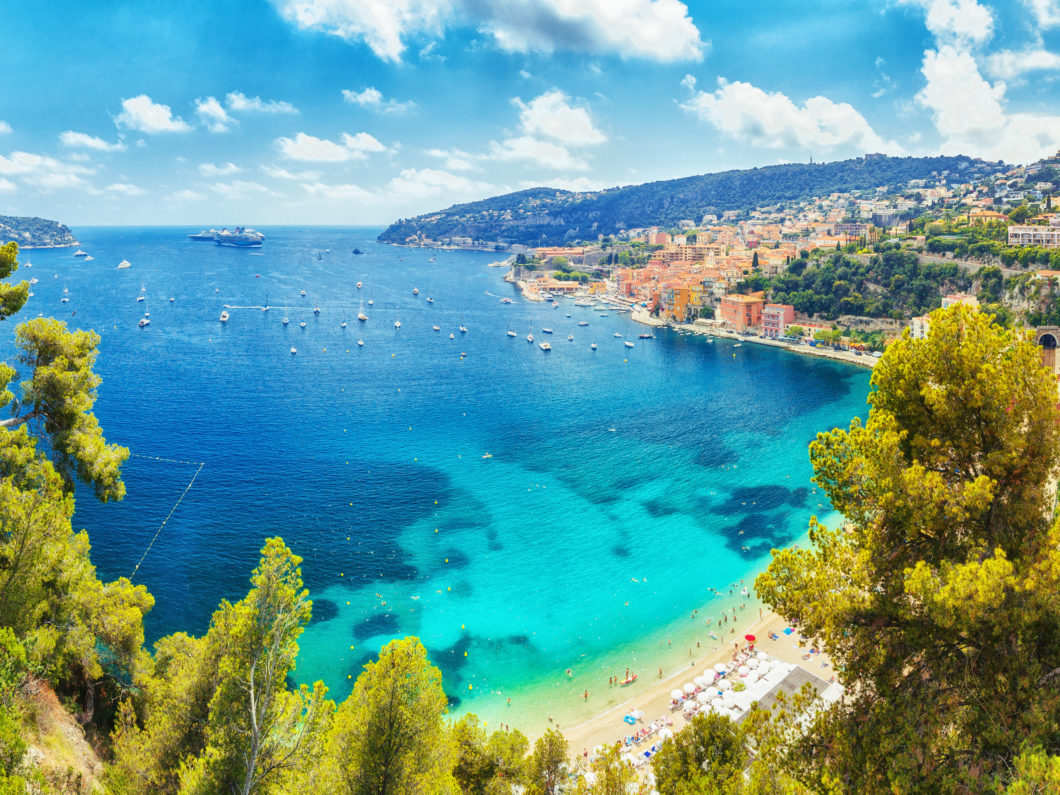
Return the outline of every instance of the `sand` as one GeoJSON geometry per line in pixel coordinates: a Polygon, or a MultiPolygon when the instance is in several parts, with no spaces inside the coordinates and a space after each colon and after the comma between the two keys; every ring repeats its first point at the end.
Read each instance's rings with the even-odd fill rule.
{"type": "MultiPolygon", "coordinates": [[[[727,662],[732,659],[733,647],[730,643],[727,649],[711,652],[695,659],[689,668],[660,679],[652,672],[640,672],[642,676],[651,677],[655,680],[648,689],[634,694],[627,700],[577,725],[560,727],[568,742],[572,757],[579,758],[587,752],[591,755],[593,747],[623,740],[625,736],[658,718],[664,716],[673,721],[673,731],[681,729],[687,722],[680,711],[669,711],[670,693],[718,662],[727,662]],[[644,713],[642,721],[632,728],[621,720],[632,709],[639,709],[644,713]]],[[[734,637],[740,639],[739,646],[745,648],[744,634],[756,636],[755,648],[785,662],[798,664],[828,682],[834,675],[830,659],[823,653],[809,655],[810,647],[799,645],[802,639],[797,631],[788,636],[782,633],[788,625],[779,615],[769,612],[760,619],[738,631],[734,637]],[[770,640],[770,633],[778,634],[778,640],[770,640]]]]}

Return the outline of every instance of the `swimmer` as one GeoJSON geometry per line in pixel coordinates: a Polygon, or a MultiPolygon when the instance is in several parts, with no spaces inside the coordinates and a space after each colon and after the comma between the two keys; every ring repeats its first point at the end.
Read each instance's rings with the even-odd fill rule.
{"type": "Polygon", "coordinates": [[[572,677],[573,675],[572,669],[568,668],[567,670],[566,668],[566,674],[568,677],[572,677]]]}

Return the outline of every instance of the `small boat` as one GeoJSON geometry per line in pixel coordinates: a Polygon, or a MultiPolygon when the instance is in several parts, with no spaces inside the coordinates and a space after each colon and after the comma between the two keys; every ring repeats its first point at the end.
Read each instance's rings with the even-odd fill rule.
{"type": "Polygon", "coordinates": [[[577,325],[581,327],[587,326],[590,324],[586,321],[578,321],[577,325]]]}
{"type": "Polygon", "coordinates": [[[364,346],[364,342],[363,339],[359,339],[357,344],[358,344],[359,347],[363,347],[364,346]]]}
{"type": "Polygon", "coordinates": [[[564,316],[567,318],[571,318],[572,316],[572,315],[568,313],[564,316]]]}
{"type": "Polygon", "coordinates": [[[229,319],[229,314],[227,310],[222,310],[220,317],[220,322],[227,323],[229,319]]]}
{"type": "Polygon", "coordinates": [[[639,340],[640,339],[654,339],[654,335],[651,333],[643,333],[638,335],[639,340]]]}
{"type": "Polygon", "coordinates": [[[368,303],[369,306],[373,306],[374,304],[374,300],[370,298],[367,303],[368,303]]]}
{"type": "Polygon", "coordinates": [[[170,303],[174,303],[175,301],[175,297],[170,297],[169,301],[170,303]]]}
{"type": "Polygon", "coordinates": [[[130,267],[131,263],[123,259],[117,266],[118,269],[125,269],[130,267]]]}
{"type": "Polygon", "coordinates": [[[631,341],[628,340],[624,342],[625,347],[629,348],[633,348],[635,344],[631,341]]]}
{"type": "Polygon", "coordinates": [[[320,310],[318,306],[313,309],[314,315],[318,315],[320,314],[320,310]]]}
{"type": "Polygon", "coordinates": [[[526,339],[527,339],[528,343],[533,343],[534,341],[534,337],[532,333],[533,332],[529,333],[526,339]]]}
{"type": "Polygon", "coordinates": [[[597,350],[597,345],[594,340],[594,342],[590,346],[593,351],[597,350]]]}
{"type": "Polygon", "coordinates": [[[75,257],[83,258],[88,256],[87,252],[82,251],[84,250],[79,249],[72,255],[75,257]]]}
{"type": "Polygon", "coordinates": [[[490,459],[494,456],[491,453],[487,452],[480,457],[483,459],[490,459]]]}
{"type": "Polygon", "coordinates": [[[136,301],[138,302],[142,302],[145,300],[145,296],[141,295],[137,297],[136,301]]]}
{"type": "Polygon", "coordinates": [[[513,338],[517,336],[516,332],[512,329],[508,329],[506,333],[508,337],[512,337],[513,338]]]}
{"type": "Polygon", "coordinates": [[[290,352],[293,356],[293,354],[297,354],[297,349],[293,346],[290,348],[290,352]]]}
{"type": "Polygon", "coordinates": [[[90,261],[94,261],[95,258],[89,255],[84,258],[84,261],[88,262],[90,261]]]}
{"type": "Polygon", "coordinates": [[[541,342],[539,346],[542,351],[548,352],[552,350],[550,343],[546,341],[547,342],[541,342]]]}
{"type": "Polygon", "coordinates": [[[440,326],[436,325],[434,325],[433,324],[432,329],[437,332],[440,331],[440,326]]]}
{"type": "Polygon", "coordinates": [[[29,280],[29,282],[32,286],[32,284],[37,284],[39,280],[35,277],[29,280]]]}
{"type": "Polygon", "coordinates": [[[398,320],[396,320],[394,324],[395,329],[399,329],[401,326],[401,322],[398,320]]]}
{"type": "Polygon", "coordinates": [[[543,333],[552,334],[553,334],[553,329],[551,328],[544,328],[542,329],[543,333]]]}
{"type": "Polygon", "coordinates": [[[622,334],[617,332],[616,332],[612,335],[616,338],[622,338],[622,334]]]}
{"type": "Polygon", "coordinates": [[[355,255],[360,255],[364,253],[358,248],[354,248],[351,252],[355,255]]]}
{"type": "Polygon", "coordinates": [[[413,295],[415,296],[418,296],[419,292],[418,288],[414,287],[413,291],[413,295]]]}
{"type": "Polygon", "coordinates": [[[363,312],[363,311],[359,313],[357,317],[358,321],[362,322],[366,322],[368,318],[367,317],[363,312]]]}
{"type": "Polygon", "coordinates": [[[629,685],[633,683],[637,680],[637,674],[631,674],[624,679],[619,681],[619,686],[625,686],[629,685]]]}
{"type": "Polygon", "coordinates": [[[139,328],[143,328],[149,325],[151,321],[146,318],[141,318],[138,323],[139,328]]]}
{"type": "Polygon", "coordinates": [[[459,331],[462,333],[467,333],[468,330],[467,330],[466,326],[462,325],[459,326],[459,331]]]}
{"type": "Polygon", "coordinates": [[[306,328],[306,324],[305,321],[300,321],[299,325],[302,329],[306,328]]]}
{"type": "MultiPolygon", "coordinates": [[[[359,280],[356,284],[357,289],[361,289],[362,287],[362,282],[360,281],[359,280]]],[[[357,250],[355,250],[355,253],[357,253],[357,250]]]]}
{"type": "Polygon", "coordinates": [[[450,333],[449,337],[451,340],[455,339],[455,335],[454,333],[450,333]]]}
{"type": "Polygon", "coordinates": [[[305,290],[301,290],[300,293],[301,296],[306,296],[306,292],[305,290]]]}
{"type": "Polygon", "coordinates": [[[282,324],[286,327],[289,323],[289,318],[285,316],[285,317],[282,318],[282,324]]]}
{"type": "Polygon", "coordinates": [[[574,339],[573,335],[568,335],[568,336],[567,340],[572,342],[574,339]]]}
{"type": "Polygon", "coordinates": [[[741,347],[742,343],[736,342],[733,347],[741,347]]]}
{"type": "Polygon", "coordinates": [[[347,327],[347,323],[344,319],[340,325],[341,328],[345,329],[347,327]]]}
{"type": "Polygon", "coordinates": [[[61,298],[61,303],[68,303],[70,299],[68,297],[65,297],[61,298]]]}
{"type": "Polygon", "coordinates": [[[506,304],[511,304],[513,300],[509,297],[505,297],[501,299],[500,298],[500,302],[506,304]]]}
{"type": "Polygon", "coordinates": [[[712,343],[715,341],[713,337],[707,337],[706,340],[708,343],[712,343]]]}
{"type": "Polygon", "coordinates": [[[319,251],[317,254],[317,259],[318,261],[322,261],[323,257],[321,253],[319,251]]]}

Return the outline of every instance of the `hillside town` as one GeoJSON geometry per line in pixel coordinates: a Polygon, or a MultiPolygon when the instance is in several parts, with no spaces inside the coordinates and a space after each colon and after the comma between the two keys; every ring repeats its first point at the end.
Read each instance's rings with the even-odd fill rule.
{"type": "MultiPolygon", "coordinates": [[[[1060,152],[1055,157],[975,181],[954,183],[947,172],[867,194],[837,193],[796,202],[683,220],[674,228],[631,229],[619,236],[571,246],[521,249],[510,258],[510,280],[519,283],[527,297],[541,301],[562,294],[601,296],[661,323],[697,326],[717,332],[860,351],[879,350],[908,326],[915,337],[926,334],[928,311],[958,303],[979,305],[978,289],[995,275],[1025,290],[1031,278],[1038,296],[1049,296],[1060,275],[1060,213],[1052,212],[1060,181],[1060,152]],[[930,289],[907,303],[873,304],[868,293],[886,294],[895,284],[865,283],[865,296],[853,291],[845,280],[835,279],[823,288],[819,278],[813,289],[846,290],[835,311],[807,311],[813,304],[773,300],[790,276],[807,268],[863,264],[870,269],[882,256],[893,259],[900,253],[902,267],[923,265],[930,289]]],[[[990,294],[984,303],[1000,305],[1001,296],[990,294]]]]}

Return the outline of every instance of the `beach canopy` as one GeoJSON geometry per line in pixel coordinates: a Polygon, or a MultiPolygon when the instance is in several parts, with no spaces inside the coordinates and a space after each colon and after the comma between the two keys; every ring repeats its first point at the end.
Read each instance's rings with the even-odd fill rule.
{"type": "Polygon", "coordinates": [[[758,659],[763,660],[769,660],[769,654],[763,651],[759,651],[756,655],[758,659]]]}
{"type": "Polygon", "coordinates": [[[718,684],[718,688],[723,691],[728,691],[733,687],[732,683],[727,680],[722,679],[718,684]]]}
{"type": "Polygon", "coordinates": [[[718,663],[714,665],[715,671],[719,673],[724,674],[727,670],[726,665],[722,663],[718,663]]]}
{"type": "Polygon", "coordinates": [[[638,709],[630,710],[629,714],[636,719],[639,720],[643,717],[643,712],[638,709]]]}
{"type": "Polygon", "coordinates": [[[760,661],[757,657],[752,657],[746,661],[746,666],[752,669],[757,668],[760,662],[760,661]]]}
{"type": "Polygon", "coordinates": [[[751,634],[748,634],[744,636],[745,640],[751,643],[753,643],[757,640],[755,636],[751,634]]]}
{"type": "Polygon", "coordinates": [[[675,689],[671,691],[670,695],[672,699],[677,700],[681,699],[685,693],[679,689],[675,689]]]}
{"type": "Polygon", "coordinates": [[[703,673],[703,677],[708,680],[708,683],[712,683],[718,677],[718,672],[711,668],[707,668],[703,673]]]}
{"type": "Polygon", "coordinates": [[[745,665],[741,665],[738,669],[738,674],[742,677],[746,677],[751,670],[745,665]]]}
{"type": "Polygon", "coordinates": [[[703,691],[696,695],[696,700],[702,703],[706,703],[710,701],[713,697],[712,693],[708,691],[703,691]]]}
{"type": "Polygon", "coordinates": [[[705,686],[707,683],[704,677],[698,676],[693,679],[694,684],[701,687],[705,686]]]}
{"type": "Polygon", "coordinates": [[[673,737],[673,731],[668,728],[664,728],[659,732],[659,736],[661,739],[665,739],[673,737]]]}
{"type": "Polygon", "coordinates": [[[683,687],[684,692],[688,694],[694,693],[697,687],[693,683],[689,682],[684,684],[683,687]]]}

